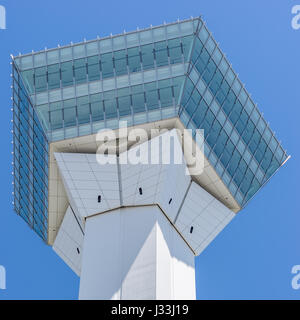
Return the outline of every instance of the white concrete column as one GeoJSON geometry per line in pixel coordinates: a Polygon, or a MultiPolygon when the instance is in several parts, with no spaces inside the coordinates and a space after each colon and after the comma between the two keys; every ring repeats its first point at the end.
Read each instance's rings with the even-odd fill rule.
{"type": "Polygon", "coordinates": [[[109,212],[88,217],[85,226],[85,235],[83,245],[79,299],[164,299],[168,300],[177,299],[182,299],[186,300],[195,299],[195,281],[194,254],[187,244],[168,220],[157,205],[133,207],[116,209],[109,212]]]}

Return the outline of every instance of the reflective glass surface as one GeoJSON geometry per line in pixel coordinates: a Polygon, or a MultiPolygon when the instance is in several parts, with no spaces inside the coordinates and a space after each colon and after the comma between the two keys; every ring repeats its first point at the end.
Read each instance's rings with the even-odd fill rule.
{"type": "Polygon", "coordinates": [[[13,67],[13,95],[14,151],[14,209],[43,240],[47,240],[48,178],[48,142],[24,86],[21,78],[17,70],[13,67]]]}
{"type": "Polygon", "coordinates": [[[217,172],[242,208],[276,171],[287,158],[287,154],[282,148],[238,78],[223,55],[203,23],[197,31],[194,41],[189,69],[185,82],[179,115],[186,127],[194,129],[199,128],[204,129],[205,141],[205,155],[214,166],[217,172]]]}

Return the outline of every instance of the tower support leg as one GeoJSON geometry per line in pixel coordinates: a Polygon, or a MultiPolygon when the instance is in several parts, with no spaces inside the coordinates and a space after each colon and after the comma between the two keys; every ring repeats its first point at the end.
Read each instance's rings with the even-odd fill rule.
{"type": "Polygon", "coordinates": [[[158,300],[162,299],[169,300],[177,299],[188,300],[195,300],[195,281],[194,254],[190,248],[156,204],[147,206],[127,207],[88,217],[86,221],[82,257],[79,299],[99,299],[128,300],[143,299],[158,300]]]}

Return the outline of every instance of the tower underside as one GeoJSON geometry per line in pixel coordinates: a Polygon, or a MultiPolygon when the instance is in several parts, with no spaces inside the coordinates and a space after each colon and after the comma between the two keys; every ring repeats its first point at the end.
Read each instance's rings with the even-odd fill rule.
{"type": "Polygon", "coordinates": [[[180,133],[175,128],[116,155],[72,153],[54,153],[60,175],[69,204],[53,245],[54,250],[81,277],[79,298],[84,299],[195,299],[195,281],[194,256],[199,255],[231,220],[235,214],[193,180],[180,140],[180,133]],[[150,148],[152,154],[161,153],[161,158],[168,154],[177,155],[177,160],[169,163],[129,163],[150,148]],[[164,139],[172,140],[169,150],[162,145],[164,139]],[[153,151],[153,145],[160,147],[153,151]]]}
{"type": "Polygon", "coordinates": [[[83,247],[79,299],[102,299],[129,300],[133,299],[152,300],[190,300],[195,299],[195,281],[194,254],[188,245],[164,215],[158,205],[121,208],[102,214],[90,217],[86,219],[84,243],[83,247]]]}

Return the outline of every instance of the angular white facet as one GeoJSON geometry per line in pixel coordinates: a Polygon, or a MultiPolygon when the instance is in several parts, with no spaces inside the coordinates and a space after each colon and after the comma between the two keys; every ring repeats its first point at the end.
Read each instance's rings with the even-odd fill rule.
{"type": "Polygon", "coordinates": [[[159,208],[155,206],[123,208],[110,212],[87,218],[86,223],[79,299],[165,299],[169,300],[176,299],[195,299],[195,284],[194,255],[182,237],[178,234],[159,208]]]}
{"type": "Polygon", "coordinates": [[[167,215],[170,220],[174,221],[191,179],[189,175],[183,155],[181,145],[176,130],[174,129],[139,145],[120,155],[120,163],[121,181],[123,200],[123,205],[158,204],[167,215]],[[149,158],[155,159],[156,153],[160,153],[160,160],[159,164],[150,163],[146,164],[123,164],[126,160],[131,159],[131,155],[138,153],[139,150],[148,150],[149,158]],[[164,141],[172,141],[169,145],[164,141]],[[176,162],[173,155],[177,155],[176,162]],[[140,188],[142,192],[139,192],[140,188]]]}
{"type": "Polygon", "coordinates": [[[175,224],[177,228],[193,249],[198,256],[207,246],[232,219],[236,215],[197,184],[192,182],[184,201],[175,224]]]}
{"type": "Polygon", "coordinates": [[[68,209],[54,244],[54,249],[73,270],[81,277],[80,298],[85,299],[195,299],[195,289],[194,255],[199,255],[231,220],[235,214],[193,180],[189,174],[183,155],[181,143],[176,130],[171,130],[146,142],[136,145],[118,155],[67,153],[54,153],[61,179],[64,185],[70,207],[68,209]],[[148,160],[155,158],[155,152],[160,152],[159,163],[131,163],[143,155],[148,154],[148,160]],[[171,137],[172,141],[169,146],[161,142],[171,137]],[[154,145],[159,147],[158,151],[150,148],[154,145]],[[165,162],[172,153],[169,163],[165,162]],[[78,229],[83,231],[78,237],[78,229]]]}
{"type": "Polygon", "coordinates": [[[55,153],[55,156],[64,185],[71,205],[74,211],[78,212],[81,218],[94,214],[115,208],[120,207],[120,198],[118,176],[118,169],[117,164],[112,164],[100,165],[97,161],[95,154],[81,154],[55,153]],[[99,196],[102,197],[98,200],[99,196]]]}
{"type": "Polygon", "coordinates": [[[66,212],[53,246],[54,251],[61,257],[78,276],[80,276],[81,268],[81,261],[83,240],[84,236],[82,228],[79,223],[78,220],[72,210],[69,206],[66,212]]]}

